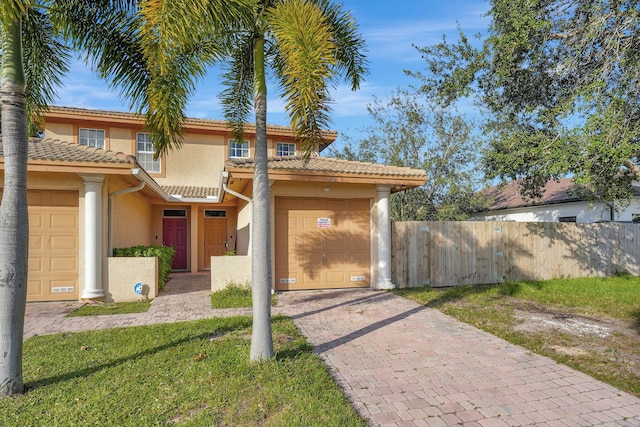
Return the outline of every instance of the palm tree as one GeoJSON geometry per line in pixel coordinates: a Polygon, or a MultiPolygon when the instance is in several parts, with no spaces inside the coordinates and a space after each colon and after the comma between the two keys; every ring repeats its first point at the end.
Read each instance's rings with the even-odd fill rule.
{"type": "Polygon", "coordinates": [[[26,9],[24,5],[17,2],[3,2],[0,10],[2,27],[2,65],[0,69],[0,95],[2,118],[2,132],[5,161],[5,182],[0,210],[0,350],[5,356],[0,361],[0,397],[23,392],[22,371],[22,339],[26,298],[28,239],[28,222],[26,185],[27,163],[27,141],[28,135],[26,105],[26,81],[22,60],[22,22],[26,9]]]}
{"type": "MultiPolygon", "coordinates": [[[[216,59],[222,54],[227,67],[224,77],[225,88],[222,97],[226,117],[238,140],[242,141],[245,121],[253,104],[255,112],[255,154],[253,191],[252,250],[253,327],[250,360],[255,361],[271,358],[274,354],[272,342],[270,296],[272,284],[270,238],[270,206],[267,164],[267,136],[266,129],[267,95],[266,71],[272,71],[281,89],[292,127],[306,156],[312,155],[322,143],[322,131],[329,123],[330,87],[340,76],[349,82],[353,90],[357,89],[367,69],[363,41],[355,21],[341,6],[329,0],[238,0],[234,2],[223,2],[222,12],[232,6],[238,17],[219,26],[220,19],[202,20],[214,2],[198,2],[202,10],[184,9],[181,2],[166,0],[150,3],[141,10],[148,24],[142,38],[149,40],[145,53],[159,82],[168,79],[181,86],[171,74],[176,56],[157,54],[158,46],[168,46],[179,51],[170,41],[183,40],[187,45],[213,39],[216,51],[206,59],[216,59]],[[171,15],[171,20],[161,19],[171,15]]],[[[158,155],[179,145],[179,140],[172,140],[163,129],[165,121],[151,121],[151,132],[160,136],[155,141],[158,155]]],[[[159,118],[167,115],[166,107],[150,103],[149,117],[159,118]]],[[[158,85],[156,99],[171,98],[171,89],[158,85]]],[[[181,119],[178,112],[184,105],[173,105],[172,117],[181,119]]],[[[185,75],[187,84],[192,81],[185,75]]]]}
{"type": "Polygon", "coordinates": [[[92,59],[104,77],[128,76],[131,88],[141,92],[149,80],[144,61],[134,37],[135,31],[116,31],[116,29],[131,28],[136,22],[135,13],[137,1],[115,0],[3,0],[0,4],[0,22],[2,34],[2,61],[0,69],[2,128],[2,142],[4,154],[4,182],[0,214],[0,354],[4,355],[0,360],[0,397],[12,395],[23,391],[22,364],[22,346],[27,287],[28,253],[27,166],[27,143],[29,126],[36,124],[41,114],[52,100],[57,85],[68,68],[69,50],[60,35],[66,36],[73,48],[84,48],[88,59],[92,59]]]}

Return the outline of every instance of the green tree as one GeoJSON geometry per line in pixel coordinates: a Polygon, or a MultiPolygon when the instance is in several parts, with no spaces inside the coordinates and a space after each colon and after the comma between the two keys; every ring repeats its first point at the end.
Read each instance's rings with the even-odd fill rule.
{"type": "Polygon", "coordinates": [[[341,77],[348,81],[353,89],[357,89],[366,70],[366,61],[363,55],[364,44],[355,21],[341,6],[328,0],[254,0],[189,2],[167,1],[147,2],[141,10],[146,22],[141,36],[152,74],[153,100],[147,113],[149,129],[159,137],[154,140],[158,154],[179,146],[181,139],[162,129],[173,129],[175,123],[182,123],[186,97],[177,101],[172,98],[172,88],[188,86],[202,70],[198,69],[176,75],[172,74],[184,48],[194,44],[206,46],[194,55],[206,62],[222,59],[227,67],[223,78],[225,87],[222,97],[226,118],[238,139],[242,141],[245,122],[253,105],[256,128],[254,162],[252,240],[253,329],[250,359],[254,361],[270,358],[273,354],[270,296],[272,284],[270,237],[270,203],[267,164],[267,134],[266,130],[267,96],[267,72],[271,71],[281,90],[292,127],[305,155],[313,155],[322,142],[322,132],[329,123],[330,86],[341,77]],[[161,103],[171,98],[170,112],[161,103]],[[175,120],[166,126],[168,116],[175,120]]]}
{"type": "Polygon", "coordinates": [[[631,181],[639,179],[640,81],[640,17],[638,1],[598,0],[492,0],[489,14],[491,22],[481,48],[476,48],[461,30],[459,39],[454,45],[446,42],[423,48],[422,53],[430,64],[426,85],[439,93],[440,100],[446,104],[469,96],[488,111],[483,124],[483,132],[488,143],[484,164],[490,176],[512,179],[521,178],[523,195],[539,197],[541,187],[550,179],[572,176],[579,185],[581,195],[595,200],[610,201],[631,198],[631,181]]]}
{"type": "Polygon", "coordinates": [[[68,66],[69,49],[62,41],[61,35],[68,35],[71,46],[78,48],[80,40],[72,38],[72,34],[81,34],[84,40],[93,40],[96,48],[86,52],[87,56],[127,72],[135,73],[140,82],[146,81],[146,72],[140,75],[137,71],[146,69],[144,64],[133,71],[127,66],[134,62],[119,61],[128,53],[134,60],[136,48],[131,40],[114,37],[116,28],[131,23],[136,1],[82,0],[56,0],[37,2],[33,0],[7,0],[0,3],[0,22],[2,34],[2,59],[0,73],[2,112],[2,141],[4,156],[4,182],[0,214],[0,352],[4,355],[0,360],[0,397],[21,393],[24,387],[22,375],[22,347],[27,286],[28,237],[29,233],[27,202],[28,129],[35,124],[54,94],[55,89],[68,66]]]}
{"type": "Polygon", "coordinates": [[[479,191],[483,186],[482,177],[479,173],[479,141],[472,135],[473,125],[461,115],[438,106],[429,93],[421,88],[410,87],[398,89],[386,100],[375,99],[367,108],[376,125],[366,129],[366,136],[356,144],[348,144],[340,151],[333,150],[330,155],[346,159],[381,163],[389,165],[425,169],[428,181],[421,187],[393,194],[390,203],[390,214],[393,221],[428,220],[464,220],[469,213],[484,205],[484,198],[479,191]]]}

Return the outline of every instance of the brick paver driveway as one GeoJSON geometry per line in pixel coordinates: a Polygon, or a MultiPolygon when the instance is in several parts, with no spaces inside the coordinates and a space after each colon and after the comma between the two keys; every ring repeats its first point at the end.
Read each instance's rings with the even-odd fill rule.
{"type": "Polygon", "coordinates": [[[362,415],[372,420],[373,424],[385,426],[582,426],[613,425],[640,426],[640,399],[549,359],[535,354],[431,309],[389,293],[366,290],[339,290],[335,291],[308,291],[283,293],[278,298],[285,312],[292,317],[331,368],[334,376],[362,415]]]}

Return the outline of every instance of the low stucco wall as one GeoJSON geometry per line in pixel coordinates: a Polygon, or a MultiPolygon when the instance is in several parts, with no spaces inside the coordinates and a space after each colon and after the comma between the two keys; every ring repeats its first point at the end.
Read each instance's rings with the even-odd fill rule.
{"type": "Polygon", "coordinates": [[[224,289],[230,282],[234,282],[240,284],[251,282],[251,256],[211,256],[211,291],[214,292],[224,289]]]}
{"type": "Polygon", "coordinates": [[[108,259],[108,289],[105,290],[105,302],[127,302],[138,301],[144,298],[153,299],[157,296],[158,290],[158,261],[157,257],[112,257],[108,259]]]}

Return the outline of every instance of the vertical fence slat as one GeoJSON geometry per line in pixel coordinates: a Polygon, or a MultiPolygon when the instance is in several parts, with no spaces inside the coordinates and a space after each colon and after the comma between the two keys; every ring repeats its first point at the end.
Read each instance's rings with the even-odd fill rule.
{"type": "Polygon", "coordinates": [[[454,286],[462,284],[483,284],[500,282],[503,277],[509,280],[542,280],[560,277],[606,276],[619,272],[626,272],[640,276],[640,224],[605,223],[595,224],[541,223],[469,221],[465,222],[394,222],[392,229],[392,280],[400,287],[414,287],[429,284],[433,287],[454,286]]]}

